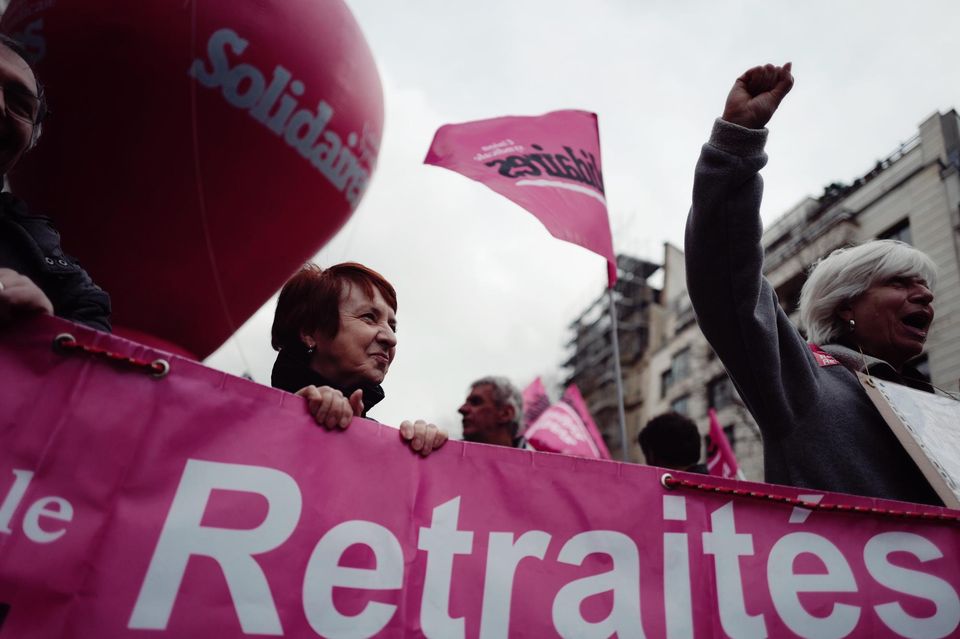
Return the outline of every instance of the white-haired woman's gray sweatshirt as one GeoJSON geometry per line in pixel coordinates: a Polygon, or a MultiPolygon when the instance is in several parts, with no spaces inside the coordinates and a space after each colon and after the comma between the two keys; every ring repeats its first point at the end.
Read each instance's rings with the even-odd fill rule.
{"type": "MultiPolygon", "coordinates": [[[[854,371],[857,361],[840,347],[826,345],[822,348],[836,358],[817,357],[782,310],[773,289],[762,275],[763,253],[759,212],[763,185],[759,172],[768,159],[763,149],[768,130],[752,130],[718,120],[697,164],[691,209],[687,223],[685,248],[688,289],[701,329],[723,363],[762,432],[766,482],[905,501],[943,505],[861,387],[854,371]]],[[[896,373],[886,363],[871,359],[870,374],[898,381],[896,373]]]]}

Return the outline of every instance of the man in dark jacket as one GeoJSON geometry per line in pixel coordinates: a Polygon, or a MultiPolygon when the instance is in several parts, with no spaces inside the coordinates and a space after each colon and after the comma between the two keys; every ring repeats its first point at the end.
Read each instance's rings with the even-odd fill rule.
{"type": "MultiPolygon", "coordinates": [[[[40,312],[50,313],[109,332],[110,301],[108,294],[95,285],[87,273],[72,259],[62,252],[59,235],[46,217],[29,214],[25,203],[10,193],[1,193],[0,198],[0,326],[22,315],[40,312]]],[[[0,35],[0,176],[5,176],[25,152],[36,143],[46,109],[43,92],[18,42],[0,35]]]]}

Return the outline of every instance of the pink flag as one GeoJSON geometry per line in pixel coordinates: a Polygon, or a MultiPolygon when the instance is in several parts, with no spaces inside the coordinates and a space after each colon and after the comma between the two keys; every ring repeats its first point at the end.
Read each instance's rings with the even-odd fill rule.
{"type": "Polygon", "coordinates": [[[570,405],[563,401],[558,401],[541,414],[537,420],[524,432],[524,436],[534,450],[559,453],[592,458],[600,458],[600,453],[577,412],[570,405]]]}
{"type": "Polygon", "coordinates": [[[530,426],[550,405],[550,400],[545,388],[540,378],[539,376],[522,391],[524,426],[530,426]]]}
{"type": "Polygon", "coordinates": [[[729,478],[744,478],[738,467],[736,459],[725,434],[718,421],[715,410],[711,408],[708,412],[710,421],[707,465],[709,474],[729,478]]]}
{"type": "Polygon", "coordinates": [[[575,383],[571,384],[565,391],[562,399],[572,407],[577,412],[584,424],[590,436],[594,442],[601,458],[606,459],[611,459],[611,456],[602,436],[590,414],[582,395],[575,383]]]}
{"type": "Polygon", "coordinates": [[[577,110],[561,110],[538,116],[511,116],[442,126],[436,133],[424,163],[444,167],[482,183],[526,209],[539,219],[554,237],[579,245],[606,258],[608,262],[608,280],[611,288],[616,281],[616,265],[606,205],[596,114],[577,110]]]}
{"type": "Polygon", "coordinates": [[[610,459],[610,454],[588,411],[581,394],[575,385],[571,385],[565,391],[562,399],[542,412],[525,431],[524,435],[532,448],[540,451],[553,452],[595,458],[610,459]]]}

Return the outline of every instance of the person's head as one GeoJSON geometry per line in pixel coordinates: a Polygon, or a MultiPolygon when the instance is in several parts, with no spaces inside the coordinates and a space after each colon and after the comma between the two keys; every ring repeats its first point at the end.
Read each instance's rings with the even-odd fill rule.
{"type": "Polygon", "coordinates": [[[397,298],[394,288],[378,273],[358,263],[343,263],[324,269],[308,263],[284,285],[279,297],[272,330],[272,344],[275,350],[286,349],[307,350],[310,367],[330,382],[343,387],[382,382],[395,355],[397,298]]]}
{"type": "Polygon", "coordinates": [[[893,240],[875,240],[858,246],[836,250],[816,264],[802,289],[800,299],[800,321],[811,342],[818,344],[841,343],[884,361],[899,370],[905,362],[921,353],[934,315],[932,304],[934,297],[931,291],[935,283],[937,268],[927,255],[905,243],[893,240]]]}
{"type": "Polygon", "coordinates": [[[472,385],[468,396],[458,411],[462,415],[463,433],[464,440],[491,444],[512,445],[515,438],[522,434],[523,414],[523,402],[521,393],[507,378],[498,376],[489,376],[476,380],[472,385]]]}
{"type": "Polygon", "coordinates": [[[28,57],[24,48],[19,42],[7,36],[0,34],[0,124],[0,175],[6,174],[19,160],[23,153],[35,144],[40,134],[43,120],[47,111],[44,91],[27,59],[28,57]]]}
{"type": "Polygon", "coordinates": [[[641,431],[638,438],[641,449],[648,464],[678,470],[685,470],[699,463],[701,452],[701,437],[696,425],[690,418],[675,412],[667,412],[652,418],[641,431]]]}

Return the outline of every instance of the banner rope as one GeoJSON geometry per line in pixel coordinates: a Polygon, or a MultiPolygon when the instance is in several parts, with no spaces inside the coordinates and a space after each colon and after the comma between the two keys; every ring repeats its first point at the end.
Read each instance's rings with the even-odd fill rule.
{"type": "Polygon", "coordinates": [[[164,377],[169,373],[170,367],[168,360],[160,358],[150,361],[138,359],[93,346],[78,343],[74,336],[68,333],[61,333],[54,338],[53,342],[54,350],[63,353],[83,352],[97,358],[142,372],[148,373],[153,377],[159,379],[164,377]]]}
{"type": "Polygon", "coordinates": [[[806,509],[833,512],[845,512],[872,515],[894,519],[943,522],[960,524],[960,515],[947,513],[923,512],[915,512],[853,505],[840,503],[834,504],[812,503],[793,497],[743,489],[711,485],[673,477],[670,473],[664,473],[661,477],[661,485],[668,490],[682,488],[717,494],[785,504],[806,509]]]}

